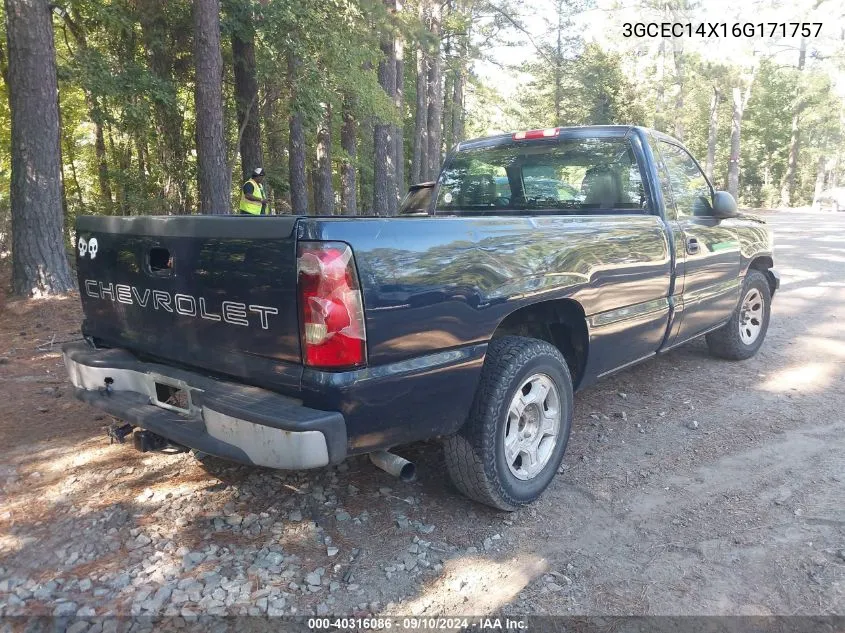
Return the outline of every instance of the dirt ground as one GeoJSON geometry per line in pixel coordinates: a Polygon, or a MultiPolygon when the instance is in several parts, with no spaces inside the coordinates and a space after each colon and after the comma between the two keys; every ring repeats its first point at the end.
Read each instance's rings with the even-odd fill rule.
{"type": "Polygon", "coordinates": [[[357,457],[338,467],[303,473],[281,473],[181,455],[140,454],[128,445],[109,445],[102,428],[111,421],[69,396],[59,345],[80,336],[78,300],[6,301],[0,310],[0,439],[5,457],[0,464],[0,615],[217,614],[527,614],[845,614],[845,246],[845,213],[776,212],[766,216],[776,231],[776,264],[783,277],[766,342],[757,357],[739,364],[712,359],[700,340],[608,379],[576,395],[575,423],[562,471],[538,504],[511,514],[492,511],[460,497],[449,484],[437,443],[421,444],[396,451],[418,462],[419,481],[402,484],[357,457]]]}

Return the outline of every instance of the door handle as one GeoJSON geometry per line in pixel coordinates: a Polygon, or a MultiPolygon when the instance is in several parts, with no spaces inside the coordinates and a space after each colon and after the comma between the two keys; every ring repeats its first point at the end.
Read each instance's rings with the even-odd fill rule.
{"type": "Polygon", "coordinates": [[[686,249],[688,254],[693,255],[698,253],[700,249],[699,243],[697,238],[692,237],[687,239],[686,244],[686,249]]]}

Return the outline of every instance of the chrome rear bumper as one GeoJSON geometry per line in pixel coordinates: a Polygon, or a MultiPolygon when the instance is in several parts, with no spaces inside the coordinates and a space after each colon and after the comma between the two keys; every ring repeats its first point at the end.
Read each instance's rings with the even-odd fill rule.
{"type": "Polygon", "coordinates": [[[308,469],[342,461],[346,456],[346,428],[343,416],[338,412],[326,412],[304,407],[300,401],[263,389],[227,382],[168,366],[140,361],[127,351],[118,349],[95,349],[86,343],[75,343],[63,347],[64,361],[78,398],[116,417],[153,432],[179,444],[226,459],[277,469],[308,469]],[[180,397],[176,405],[172,399],[163,400],[162,391],[178,390],[180,397]]]}

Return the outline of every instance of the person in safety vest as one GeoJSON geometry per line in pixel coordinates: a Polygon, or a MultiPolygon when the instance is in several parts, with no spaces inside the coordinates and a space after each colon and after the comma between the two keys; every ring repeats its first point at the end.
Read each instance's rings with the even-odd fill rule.
{"type": "Polygon", "coordinates": [[[258,167],[253,170],[251,178],[245,182],[242,188],[239,206],[239,214],[244,215],[265,215],[268,202],[263,184],[265,173],[262,167],[258,167]]]}

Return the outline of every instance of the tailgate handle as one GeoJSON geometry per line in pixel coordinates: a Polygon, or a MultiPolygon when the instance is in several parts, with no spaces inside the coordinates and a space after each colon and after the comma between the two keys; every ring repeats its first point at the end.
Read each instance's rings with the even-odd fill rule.
{"type": "Polygon", "coordinates": [[[148,264],[150,272],[155,275],[162,276],[169,276],[173,274],[173,258],[169,250],[163,247],[157,246],[149,249],[148,254],[148,264]]]}

